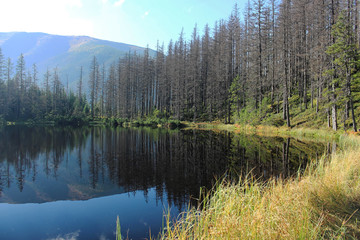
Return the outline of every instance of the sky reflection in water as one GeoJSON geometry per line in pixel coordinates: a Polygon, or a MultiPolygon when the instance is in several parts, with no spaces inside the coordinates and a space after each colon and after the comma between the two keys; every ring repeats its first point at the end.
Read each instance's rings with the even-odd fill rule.
{"type": "Polygon", "coordinates": [[[151,233],[156,235],[161,228],[163,212],[170,206],[174,217],[190,202],[196,203],[194,198],[198,197],[200,186],[210,189],[216,178],[226,175],[231,178],[237,178],[238,174],[245,174],[251,171],[254,175],[266,178],[273,176],[289,176],[298,170],[300,166],[305,166],[310,157],[314,159],[321,156],[325,150],[331,149],[323,144],[310,144],[295,140],[254,136],[236,135],[227,132],[219,133],[208,131],[171,131],[163,129],[135,129],[79,128],[25,127],[11,126],[0,132],[0,239],[114,239],[116,217],[119,216],[123,235],[135,239],[147,238],[151,227],[151,233]]]}

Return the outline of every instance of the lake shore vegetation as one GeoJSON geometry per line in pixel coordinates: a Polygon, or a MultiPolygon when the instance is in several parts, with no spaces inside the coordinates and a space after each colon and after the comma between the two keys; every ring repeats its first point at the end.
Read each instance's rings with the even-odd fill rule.
{"type": "Polygon", "coordinates": [[[320,160],[309,165],[304,174],[299,174],[289,179],[273,178],[265,182],[254,178],[250,175],[240,177],[239,182],[235,183],[224,180],[219,182],[210,193],[202,195],[198,207],[193,207],[182,213],[177,220],[172,219],[167,215],[164,228],[159,238],[164,239],[358,239],[360,235],[360,228],[359,224],[360,216],[359,210],[360,186],[360,140],[358,136],[341,136],[340,142],[344,148],[328,156],[323,156],[320,160]]]}

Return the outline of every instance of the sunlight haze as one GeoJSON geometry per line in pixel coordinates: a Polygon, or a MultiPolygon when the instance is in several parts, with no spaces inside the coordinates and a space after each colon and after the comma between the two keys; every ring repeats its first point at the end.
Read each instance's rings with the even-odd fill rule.
{"type": "Polygon", "coordinates": [[[1,0],[0,32],[24,31],[27,32],[42,32],[61,35],[84,35],[101,39],[131,44],[145,47],[148,43],[150,48],[155,48],[157,40],[161,43],[167,44],[170,39],[177,39],[182,28],[184,28],[185,37],[189,37],[196,23],[200,31],[202,31],[207,22],[211,28],[216,20],[227,19],[231,12],[235,3],[241,8],[246,1],[242,1],[228,0],[224,1],[216,0],[199,0],[195,1],[191,0],[180,1],[160,0],[50,0],[35,0],[31,1],[25,0],[1,0]]]}

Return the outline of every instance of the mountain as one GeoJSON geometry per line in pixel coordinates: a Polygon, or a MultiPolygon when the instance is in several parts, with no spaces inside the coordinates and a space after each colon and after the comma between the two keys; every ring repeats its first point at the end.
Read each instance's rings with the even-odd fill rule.
{"type": "MultiPolygon", "coordinates": [[[[90,62],[95,55],[100,65],[109,66],[112,62],[116,61],[127,53],[136,51],[138,54],[142,55],[145,49],[137,46],[121,43],[97,39],[85,36],[62,36],[43,33],[13,32],[6,33],[0,33],[0,47],[6,60],[9,56],[15,65],[21,53],[24,55],[26,65],[29,70],[35,62],[38,68],[40,81],[43,81],[43,75],[47,69],[52,70],[57,67],[62,82],[65,85],[68,79],[70,87],[74,89],[79,79],[80,71],[80,67],[83,66],[83,80],[86,84],[89,74],[90,62]]],[[[156,51],[150,50],[150,55],[154,56],[156,51]]]]}

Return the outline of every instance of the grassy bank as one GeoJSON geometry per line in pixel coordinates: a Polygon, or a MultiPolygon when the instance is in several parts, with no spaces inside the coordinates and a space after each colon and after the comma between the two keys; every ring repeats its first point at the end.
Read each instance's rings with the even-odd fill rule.
{"type": "Polygon", "coordinates": [[[331,129],[326,128],[316,129],[299,127],[289,128],[284,126],[280,127],[261,125],[256,126],[248,124],[245,125],[241,124],[225,124],[218,122],[204,122],[200,123],[188,122],[182,122],[185,129],[197,129],[201,130],[222,131],[228,131],[232,132],[252,135],[277,136],[284,137],[288,137],[305,138],[311,140],[318,140],[327,141],[338,140],[344,136],[349,135],[358,135],[352,132],[338,131],[334,131],[331,129]]]}
{"type": "Polygon", "coordinates": [[[321,133],[310,130],[294,130],[287,134],[306,135],[323,134],[327,137],[339,138],[344,150],[331,155],[330,159],[325,157],[315,164],[309,167],[304,175],[289,180],[273,179],[265,183],[257,181],[249,176],[242,178],[236,185],[225,182],[220,183],[214,190],[211,197],[205,196],[201,203],[201,207],[189,209],[175,224],[168,218],[163,232],[159,238],[164,239],[360,239],[360,141],[359,137],[351,135],[344,136],[337,133],[321,133]]]}

